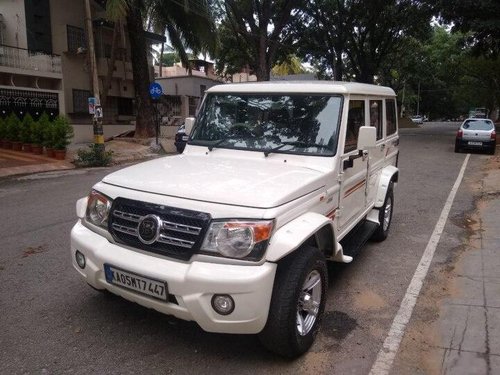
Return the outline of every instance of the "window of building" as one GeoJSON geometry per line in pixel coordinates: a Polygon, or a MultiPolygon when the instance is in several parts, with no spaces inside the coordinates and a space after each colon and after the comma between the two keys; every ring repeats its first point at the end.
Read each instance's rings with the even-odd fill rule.
{"type": "Polygon", "coordinates": [[[386,115],[387,127],[386,131],[387,135],[390,135],[395,133],[397,129],[396,122],[396,103],[394,99],[387,99],[386,102],[386,115]]]}
{"type": "Polygon", "coordinates": [[[84,29],[77,27],[67,25],[67,47],[69,52],[77,52],[79,48],[86,48],[87,44],[84,29]]]}
{"type": "Polygon", "coordinates": [[[374,126],[377,130],[376,135],[376,139],[378,140],[382,139],[383,135],[382,110],[382,100],[370,100],[370,126],[374,126]]]}
{"type": "Polygon", "coordinates": [[[91,95],[90,91],[86,90],[73,89],[72,94],[73,92],[73,112],[76,113],[88,113],[88,99],[91,95]]]}
{"type": "Polygon", "coordinates": [[[195,97],[189,97],[189,116],[195,116],[198,104],[199,99],[195,97]]]}
{"type": "Polygon", "coordinates": [[[360,127],[365,125],[365,104],[364,100],[351,100],[349,103],[349,107],[347,125],[346,136],[345,140],[344,153],[347,153],[351,151],[356,150],[357,146],[357,142],[359,130],[360,127]]]}
{"type": "Polygon", "coordinates": [[[131,116],[135,115],[134,114],[134,109],[133,100],[132,98],[128,98],[118,97],[118,115],[131,116]]]}

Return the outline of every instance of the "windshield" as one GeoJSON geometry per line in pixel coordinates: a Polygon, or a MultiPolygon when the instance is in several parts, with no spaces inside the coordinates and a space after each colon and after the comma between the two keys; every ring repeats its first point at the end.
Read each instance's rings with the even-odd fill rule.
{"type": "Polygon", "coordinates": [[[487,120],[469,120],[464,123],[463,127],[464,129],[475,130],[492,130],[493,128],[493,124],[491,121],[487,120]]]}
{"type": "Polygon", "coordinates": [[[266,94],[215,94],[208,94],[199,113],[196,125],[191,138],[190,144],[221,148],[241,149],[255,151],[283,153],[306,154],[325,156],[335,156],[337,142],[342,100],[342,96],[292,94],[288,95],[266,94]]]}

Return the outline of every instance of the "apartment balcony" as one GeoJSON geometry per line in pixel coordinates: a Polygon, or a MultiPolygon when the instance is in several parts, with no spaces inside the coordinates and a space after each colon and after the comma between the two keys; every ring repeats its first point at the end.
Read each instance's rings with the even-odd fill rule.
{"type": "Polygon", "coordinates": [[[3,45],[0,44],[0,72],[9,73],[17,75],[34,76],[62,79],[61,57],[57,55],[53,55],[37,52],[32,52],[26,49],[19,48],[3,45]]]}

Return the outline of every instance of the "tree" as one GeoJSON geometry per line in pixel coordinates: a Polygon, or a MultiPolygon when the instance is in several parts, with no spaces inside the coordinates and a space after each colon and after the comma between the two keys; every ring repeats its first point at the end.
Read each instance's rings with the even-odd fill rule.
{"type": "Polygon", "coordinates": [[[372,83],[384,62],[394,51],[400,48],[403,41],[411,37],[421,38],[426,36],[430,29],[429,25],[432,13],[432,8],[424,3],[413,0],[326,0],[314,1],[307,1],[298,14],[294,23],[296,37],[298,41],[300,55],[309,60],[317,60],[326,72],[326,76],[333,74],[336,80],[351,79],[359,82],[372,83]]]}
{"type": "Polygon", "coordinates": [[[473,46],[473,50],[476,55],[482,55],[495,58],[500,52],[500,2],[497,0],[440,0],[437,4],[437,8],[440,12],[442,19],[446,22],[453,24],[453,31],[459,31],[466,34],[466,39],[471,46],[473,46]]]}
{"type": "MultiPolygon", "coordinates": [[[[275,61],[278,51],[285,38],[283,31],[292,18],[292,12],[297,6],[300,0],[279,0],[275,1],[269,0],[225,0],[225,17],[220,25],[221,44],[216,57],[222,60],[228,67],[227,71],[237,70],[247,66],[255,73],[259,81],[269,80],[271,67],[275,61]]],[[[219,63],[219,72],[222,65],[219,63]]]]}
{"type": "Polygon", "coordinates": [[[305,73],[305,70],[302,66],[301,61],[296,55],[290,54],[284,60],[280,62],[272,68],[273,75],[277,76],[281,76],[298,74],[305,73]]]}
{"type": "Polygon", "coordinates": [[[136,106],[137,112],[135,137],[144,138],[155,136],[155,112],[149,94],[150,75],[147,55],[149,50],[149,46],[146,41],[144,29],[147,14],[155,25],[164,25],[174,48],[178,50],[181,60],[187,64],[188,57],[185,51],[185,44],[196,50],[206,49],[215,50],[215,41],[212,35],[215,27],[206,1],[186,0],[182,3],[174,0],[108,0],[106,4],[107,8],[121,9],[121,14],[126,20],[131,52],[132,67],[134,79],[136,106]]]}

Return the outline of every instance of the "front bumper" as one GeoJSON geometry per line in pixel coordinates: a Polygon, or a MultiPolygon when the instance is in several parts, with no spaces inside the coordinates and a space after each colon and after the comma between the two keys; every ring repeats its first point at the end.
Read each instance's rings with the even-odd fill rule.
{"type": "Polygon", "coordinates": [[[195,261],[191,262],[176,261],[138,251],[131,250],[109,242],[108,240],[85,227],[78,221],[71,231],[71,254],[73,266],[91,286],[97,289],[105,289],[126,299],[168,315],[172,315],[181,319],[196,321],[203,330],[210,332],[247,334],[255,334],[262,330],[267,320],[276,269],[276,264],[268,262],[257,266],[233,265],[195,261]],[[161,301],[106,282],[103,266],[105,263],[149,278],[166,281],[169,294],[174,296],[177,303],[161,301]],[[213,294],[230,294],[234,300],[236,309],[229,315],[225,316],[217,314],[210,305],[213,294]],[[83,271],[77,264],[75,258],[76,249],[85,254],[86,265],[83,271]]]}

